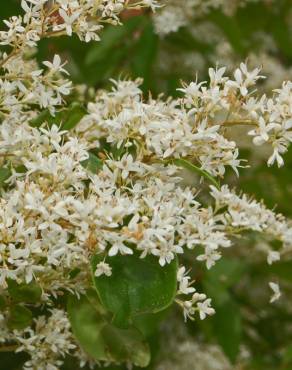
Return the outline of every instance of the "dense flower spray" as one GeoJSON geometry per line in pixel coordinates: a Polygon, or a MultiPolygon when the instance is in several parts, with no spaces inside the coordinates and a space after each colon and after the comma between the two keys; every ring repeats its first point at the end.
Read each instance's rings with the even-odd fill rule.
{"type": "MultiPolygon", "coordinates": [[[[271,150],[267,165],[284,165],[283,156],[292,140],[292,83],[286,82],[270,96],[256,94],[254,85],[262,78],[259,67],[250,71],[243,62],[234,72],[233,77],[225,77],[225,68],[209,68],[209,81],[186,84],[180,89],[181,99],[144,98],[140,87],[141,79],[113,81],[111,91],[97,90],[95,100],[89,102],[86,111],[71,130],[53,122],[65,104],[65,99],[74,88],[68,78],[64,63],[58,55],[38,66],[35,60],[26,57],[41,38],[76,34],[84,41],[99,40],[98,34],[104,23],[119,24],[119,15],[124,9],[146,6],[156,9],[157,1],[91,0],[66,1],[22,0],[24,16],[14,17],[5,22],[8,29],[0,32],[0,43],[12,49],[1,54],[0,105],[0,166],[4,177],[0,201],[0,291],[5,303],[0,315],[0,343],[14,346],[15,350],[27,352],[31,357],[25,364],[25,369],[59,369],[66,354],[76,356],[82,364],[93,360],[85,353],[74,328],[72,333],[68,314],[58,299],[69,292],[80,298],[92,287],[92,279],[111,279],[114,268],[112,260],[138,256],[139,261],[153,259],[161,271],[171,265],[187,252],[193,253],[193,258],[206,264],[208,270],[220,259],[224,249],[231,247],[236,236],[248,230],[259,232],[268,240],[278,240],[283,244],[280,250],[268,249],[268,264],[279,260],[282,252],[291,249],[292,230],[285,218],[244,194],[238,195],[226,185],[220,185],[228,166],[237,173],[246,164],[239,156],[238,146],[226,133],[227,127],[247,124],[255,145],[268,144],[271,150]],[[30,324],[20,328],[11,323],[10,295],[14,292],[15,285],[28,287],[34,284],[41,290],[40,299],[34,306],[38,312],[30,324]],[[194,187],[185,186],[181,178],[181,168],[197,173],[205,182],[194,187]],[[206,203],[198,196],[199,186],[205,191],[208,199],[206,203]],[[91,274],[90,267],[93,255],[98,257],[91,274]],[[40,112],[47,114],[38,126],[40,112]]],[[[196,291],[185,266],[181,265],[175,273],[176,295],[172,298],[181,306],[185,319],[204,318],[215,313],[209,297],[196,291]]],[[[278,299],[281,293],[276,283],[270,282],[274,294],[271,301],[278,299]]],[[[17,307],[23,315],[29,315],[25,306],[17,307]]],[[[141,364],[141,358],[134,357],[133,364],[141,364]]]]}

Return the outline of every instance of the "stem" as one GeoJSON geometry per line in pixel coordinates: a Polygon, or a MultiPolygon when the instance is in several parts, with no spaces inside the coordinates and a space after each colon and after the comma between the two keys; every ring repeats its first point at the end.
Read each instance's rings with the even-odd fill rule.
{"type": "Polygon", "coordinates": [[[207,179],[218,189],[220,189],[220,186],[218,182],[206,171],[205,171],[191,163],[183,159],[173,159],[172,162],[177,165],[193,172],[195,172],[199,174],[207,179]]]}
{"type": "Polygon", "coordinates": [[[0,68],[2,68],[5,63],[9,60],[20,51],[18,49],[14,49],[7,57],[0,62],[0,68]]]}
{"type": "Polygon", "coordinates": [[[228,126],[245,125],[250,125],[254,126],[259,124],[255,121],[246,119],[241,119],[243,120],[234,120],[226,121],[221,123],[222,126],[228,126]]]}

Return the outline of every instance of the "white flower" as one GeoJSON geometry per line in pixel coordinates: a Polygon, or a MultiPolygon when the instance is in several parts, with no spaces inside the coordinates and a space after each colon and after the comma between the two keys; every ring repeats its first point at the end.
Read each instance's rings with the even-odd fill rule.
{"type": "Polygon", "coordinates": [[[45,61],[42,63],[49,68],[52,73],[61,72],[66,74],[70,74],[63,68],[64,64],[62,64],[60,56],[56,54],[53,59],[53,62],[45,61]]]}
{"type": "Polygon", "coordinates": [[[118,161],[108,160],[107,163],[114,166],[115,167],[120,169],[122,178],[125,179],[128,177],[130,172],[136,172],[140,173],[144,171],[143,170],[139,163],[140,162],[135,162],[132,155],[130,154],[126,154],[120,159],[122,160],[118,161]]]}
{"type": "Polygon", "coordinates": [[[125,255],[129,254],[129,255],[133,254],[133,250],[125,245],[124,243],[120,241],[116,241],[111,247],[108,252],[109,257],[117,255],[119,253],[123,254],[121,255],[125,255]]]}
{"type": "Polygon", "coordinates": [[[269,285],[273,292],[273,294],[270,300],[270,303],[272,303],[279,299],[281,295],[281,292],[278,284],[273,282],[269,282],[269,285]]]}
{"type": "Polygon", "coordinates": [[[198,302],[197,305],[199,312],[200,319],[203,320],[205,319],[207,315],[211,315],[215,314],[215,310],[211,307],[211,299],[209,298],[202,302],[198,302]]]}
{"type": "Polygon", "coordinates": [[[270,266],[272,263],[280,260],[280,253],[277,251],[269,251],[267,258],[267,261],[270,266]]]}
{"type": "Polygon", "coordinates": [[[77,20],[81,13],[81,11],[76,11],[69,15],[67,13],[64,9],[59,9],[59,13],[60,15],[63,19],[65,23],[64,24],[66,31],[67,35],[70,36],[71,36],[73,31],[72,27],[75,21],[77,20]]]}
{"type": "Polygon", "coordinates": [[[186,276],[186,268],[183,266],[179,268],[177,274],[177,279],[179,283],[179,287],[178,294],[184,294],[186,295],[191,294],[195,292],[195,288],[190,286],[190,281],[188,280],[192,279],[188,276],[186,276]]]}
{"type": "Polygon", "coordinates": [[[275,124],[271,123],[267,124],[262,116],[261,118],[260,116],[259,121],[257,128],[248,132],[248,135],[254,136],[253,141],[255,145],[261,145],[269,140],[269,133],[275,126],[275,124]]]}
{"type": "Polygon", "coordinates": [[[278,167],[282,167],[284,165],[284,161],[282,157],[279,152],[280,152],[280,149],[275,147],[273,153],[268,160],[268,166],[270,166],[277,162],[278,167]]]}
{"type": "Polygon", "coordinates": [[[111,276],[112,274],[112,269],[108,263],[103,262],[99,262],[96,267],[96,269],[94,274],[97,278],[98,277],[102,275],[111,276]]]}
{"type": "Polygon", "coordinates": [[[205,253],[198,256],[197,259],[199,261],[206,261],[206,265],[207,269],[209,269],[213,266],[215,265],[216,261],[220,259],[221,258],[221,254],[212,248],[211,248],[207,246],[205,250],[205,253]]]}

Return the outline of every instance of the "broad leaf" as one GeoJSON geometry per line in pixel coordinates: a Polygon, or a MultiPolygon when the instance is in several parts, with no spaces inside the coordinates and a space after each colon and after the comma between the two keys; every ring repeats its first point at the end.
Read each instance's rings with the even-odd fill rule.
{"type": "Polygon", "coordinates": [[[119,255],[109,258],[108,261],[112,268],[112,275],[109,277],[106,276],[94,277],[94,272],[97,264],[100,260],[99,255],[94,256],[92,260],[92,268],[94,283],[102,303],[108,310],[114,314],[114,322],[121,327],[126,327],[131,323],[133,318],[139,314],[154,313],[161,311],[168,307],[173,301],[176,293],[177,283],[176,279],[177,267],[177,261],[176,259],[169,264],[163,267],[159,265],[157,258],[151,256],[141,259],[137,254],[124,256],[119,255]]]}

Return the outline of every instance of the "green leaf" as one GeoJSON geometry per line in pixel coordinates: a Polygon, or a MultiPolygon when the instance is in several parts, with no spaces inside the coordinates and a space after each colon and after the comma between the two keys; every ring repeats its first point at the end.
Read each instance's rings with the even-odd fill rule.
{"type": "Polygon", "coordinates": [[[109,258],[108,261],[112,268],[112,275],[109,277],[105,276],[95,277],[94,273],[97,263],[102,259],[98,254],[92,258],[92,270],[94,283],[102,303],[114,316],[114,323],[121,327],[128,327],[133,320],[133,317],[140,314],[155,313],[166,309],[173,301],[176,293],[177,285],[176,277],[177,269],[177,259],[162,268],[159,264],[157,258],[151,256],[141,259],[137,254],[123,256],[119,255],[109,258]]]}
{"type": "Polygon", "coordinates": [[[102,318],[101,313],[98,308],[98,306],[93,306],[85,296],[80,297],[79,299],[71,294],[68,299],[67,309],[73,333],[80,343],[82,347],[91,357],[97,361],[104,360],[110,360],[106,350],[106,346],[101,334],[101,330],[106,324],[105,320],[102,318]]]}
{"type": "Polygon", "coordinates": [[[60,127],[64,130],[68,130],[72,129],[79,123],[82,118],[87,113],[86,109],[79,103],[75,102],[68,107],[57,112],[56,112],[55,116],[51,115],[48,109],[43,111],[35,118],[30,121],[30,125],[33,127],[40,127],[43,123],[47,123],[50,127],[54,124],[60,127]]]}
{"type": "Polygon", "coordinates": [[[292,282],[292,261],[278,261],[280,262],[276,262],[271,265],[264,264],[258,265],[255,266],[257,272],[265,274],[272,274],[277,276],[278,278],[283,279],[289,282],[292,282]]]}
{"type": "Polygon", "coordinates": [[[240,311],[238,306],[235,302],[230,299],[230,300],[219,306],[215,305],[216,314],[212,317],[214,329],[214,333],[217,338],[219,344],[232,363],[235,363],[239,352],[242,334],[241,316],[240,311]]]}
{"type": "Polygon", "coordinates": [[[10,295],[15,301],[20,302],[35,303],[39,302],[42,294],[42,290],[40,286],[35,282],[32,282],[28,284],[17,284],[17,282],[13,280],[9,279],[8,282],[8,291],[10,295]]]}
{"type": "Polygon", "coordinates": [[[31,120],[30,121],[30,126],[39,128],[44,122],[46,122],[50,125],[52,125],[54,123],[54,119],[55,117],[51,115],[48,109],[46,109],[39,113],[39,115],[31,120]]]}
{"type": "Polygon", "coordinates": [[[65,130],[70,130],[74,128],[87,113],[86,109],[79,103],[75,102],[70,105],[69,109],[64,111],[62,118],[62,129],[65,130]]]}
{"type": "Polygon", "coordinates": [[[210,19],[218,26],[225,35],[228,40],[237,54],[243,56],[246,50],[245,40],[242,34],[242,31],[238,22],[236,18],[228,16],[219,11],[215,11],[210,15],[210,19]]]}
{"type": "MultiPolygon", "coordinates": [[[[143,18],[139,17],[133,17],[127,21],[124,25],[119,27],[113,26],[109,26],[103,31],[101,35],[102,39],[102,43],[94,43],[85,58],[85,65],[90,66],[102,61],[106,56],[110,56],[111,51],[113,51],[122,40],[131,33],[138,27],[140,23],[143,18]]],[[[108,61],[110,63],[110,57],[108,61]]]]}
{"type": "Polygon", "coordinates": [[[246,267],[243,263],[234,259],[222,258],[214,267],[206,272],[203,282],[204,289],[209,297],[212,298],[212,305],[215,309],[216,313],[211,319],[213,329],[213,333],[221,347],[232,363],[235,363],[239,350],[242,336],[241,317],[239,308],[231,293],[230,289],[239,281],[246,267]]]}
{"type": "Polygon", "coordinates": [[[146,25],[140,37],[135,46],[135,52],[132,59],[132,68],[135,76],[143,78],[143,88],[145,92],[148,92],[150,86],[153,79],[151,77],[152,72],[152,68],[155,62],[157,51],[158,37],[154,31],[152,22],[149,21],[146,25]]]}
{"type": "Polygon", "coordinates": [[[0,296],[0,311],[4,309],[6,306],[6,301],[4,297],[2,296],[0,296]]]}
{"type": "Polygon", "coordinates": [[[8,326],[12,329],[23,329],[27,327],[31,324],[32,320],[32,312],[28,309],[25,307],[21,305],[16,305],[12,307],[10,311],[10,315],[8,321],[8,326]]]}
{"type": "Polygon", "coordinates": [[[157,330],[159,326],[159,325],[163,320],[167,314],[167,312],[170,310],[166,309],[157,313],[151,313],[143,314],[133,317],[133,324],[146,338],[149,337],[154,334],[157,330]]]}
{"type": "Polygon", "coordinates": [[[96,302],[95,297],[88,298],[83,296],[79,299],[74,296],[69,296],[67,308],[73,332],[83,349],[96,361],[125,362],[131,361],[135,366],[146,367],[150,361],[150,352],[147,344],[138,330],[131,328],[124,330],[117,328],[107,322],[102,314],[103,311],[96,302]]]}
{"type": "Polygon", "coordinates": [[[107,345],[109,349],[109,352],[112,357],[119,362],[123,362],[128,361],[132,362],[135,366],[144,367],[148,366],[151,358],[148,344],[144,342],[141,334],[138,330],[134,328],[130,328],[125,330],[117,328],[112,325],[107,325],[102,329],[102,334],[107,345]]]}
{"type": "Polygon", "coordinates": [[[103,162],[94,154],[90,152],[89,153],[89,158],[86,160],[81,162],[82,166],[87,169],[93,173],[96,173],[103,168],[103,162]]]}
{"type": "Polygon", "coordinates": [[[227,288],[231,287],[238,282],[247,268],[246,264],[240,260],[224,257],[215,264],[211,269],[207,271],[206,276],[206,280],[213,284],[217,282],[223,287],[227,288]]]}
{"type": "Polygon", "coordinates": [[[5,181],[11,176],[11,171],[7,168],[3,168],[5,167],[1,168],[0,169],[0,188],[4,186],[5,185],[5,181]]]}

